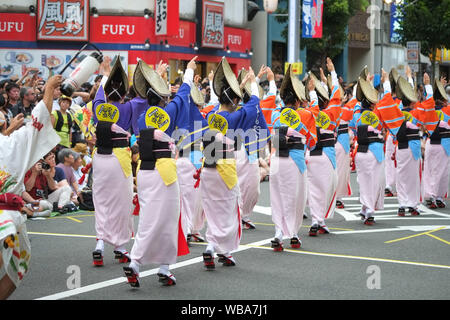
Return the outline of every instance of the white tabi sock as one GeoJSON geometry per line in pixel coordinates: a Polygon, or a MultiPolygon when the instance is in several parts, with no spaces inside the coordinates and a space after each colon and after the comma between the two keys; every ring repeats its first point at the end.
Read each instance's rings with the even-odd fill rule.
{"type": "Polygon", "coordinates": [[[104,248],[104,244],[103,240],[99,239],[98,241],[97,239],[97,242],[95,250],[100,250],[103,254],[104,248]]]}
{"type": "Polygon", "coordinates": [[[166,275],[170,275],[169,266],[168,264],[161,264],[158,273],[160,273],[166,275]]]}
{"type": "Polygon", "coordinates": [[[135,273],[139,274],[139,269],[140,265],[137,262],[133,261],[132,261],[129,266],[129,267],[133,269],[135,273]]]}

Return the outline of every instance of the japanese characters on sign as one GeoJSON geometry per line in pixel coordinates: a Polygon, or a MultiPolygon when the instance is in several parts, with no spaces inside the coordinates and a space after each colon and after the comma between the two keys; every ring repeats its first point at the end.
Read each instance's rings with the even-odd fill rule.
{"type": "Polygon", "coordinates": [[[168,3],[167,5],[168,0],[156,0],[155,3],[155,35],[166,35],[167,33],[168,11],[168,3]]]}
{"type": "Polygon", "coordinates": [[[219,2],[204,0],[203,3],[202,43],[202,47],[220,48],[224,47],[224,2],[219,2]]]}
{"type": "Polygon", "coordinates": [[[37,35],[37,40],[54,40],[77,41],[89,41],[89,0],[38,0],[38,12],[37,35]]]}
{"type": "Polygon", "coordinates": [[[401,10],[399,10],[399,5],[398,7],[395,3],[391,3],[391,9],[390,30],[390,42],[393,43],[399,43],[401,39],[401,37],[399,33],[400,25],[401,21],[403,17],[402,16],[401,10]]]}

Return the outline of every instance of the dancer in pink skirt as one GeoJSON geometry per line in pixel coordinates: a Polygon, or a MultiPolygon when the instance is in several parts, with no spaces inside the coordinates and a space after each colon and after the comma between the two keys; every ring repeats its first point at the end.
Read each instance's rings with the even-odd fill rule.
{"type": "Polygon", "coordinates": [[[403,115],[398,107],[392,99],[390,85],[387,73],[382,69],[382,76],[381,80],[384,90],[383,98],[378,102],[378,93],[373,87],[370,81],[370,75],[367,75],[367,80],[359,78],[356,96],[360,103],[355,108],[354,116],[350,125],[358,139],[358,146],[357,153],[355,157],[356,170],[360,189],[360,200],[362,207],[360,214],[365,225],[373,225],[375,221],[374,216],[375,210],[383,209],[384,205],[384,188],[385,184],[384,163],[384,143],[382,135],[383,126],[389,130],[393,135],[396,135],[404,119],[403,115]]]}
{"type": "MultiPolygon", "coordinates": [[[[427,98],[433,93],[434,99],[431,99],[435,104],[436,113],[428,112],[427,113],[436,115],[434,119],[427,120],[429,137],[427,140],[425,148],[424,167],[423,175],[424,179],[424,196],[427,206],[433,209],[446,207],[445,199],[448,194],[449,175],[450,165],[450,106],[448,106],[448,97],[441,82],[436,78],[434,94],[431,85],[426,86],[427,98]]],[[[434,106],[428,106],[423,103],[421,108],[431,110],[434,106]]]]}
{"type": "Polygon", "coordinates": [[[310,100],[310,106],[320,110],[318,114],[316,123],[318,140],[314,150],[308,150],[306,158],[308,173],[308,203],[312,220],[309,232],[309,236],[315,236],[319,233],[329,233],[329,230],[325,223],[325,219],[333,218],[336,201],[337,178],[335,140],[335,135],[339,124],[341,112],[341,97],[338,79],[331,59],[327,57],[327,70],[331,73],[332,85],[331,98],[329,97],[327,89],[324,84],[327,80],[321,68],[321,77],[323,84],[310,72],[310,76],[313,80],[315,84],[314,90],[308,92],[307,96],[310,100]]]}
{"type": "Polygon", "coordinates": [[[175,150],[175,137],[180,137],[177,128],[187,128],[189,124],[189,99],[194,73],[196,56],[188,63],[183,82],[174,98],[165,107],[165,100],[170,94],[167,84],[160,75],[141,60],[137,67],[134,81],[137,93],[148,101],[149,109],[138,117],[139,137],[140,168],[137,174],[137,186],[140,209],[138,228],[131,253],[131,264],[123,269],[129,284],[133,287],[140,287],[139,275],[141,266],[153,263],[160,265],[157,275],[162,285],[171,286],[176,284],[176,279],[169,269],[169,265],[175,263],[178,256],[184,255],[189,253],[181,222],[180,211],[180,192],[177,174],[176,162],[173,158],[175,150]]]}
{"type": "Polygon", "coordinates": [[[128,90],[128,79],[118,56],[116,61],[104,84],[100,86],[93,103],[94,120],[97,124],[96,129],[96,148],[93,158],[93,182],[92,187],[95,210],[95,225],[97,241],[96,247],[92,254],[94,266],[103,266],[104,242],[114,247],[115,258],[122,263],[129,261],[129,254],[125,246],[131,239],[133,232],[132,204],[133,192],[133,179],[131,165],[131,152],[129,146],[129,139],[130,135],[127,131],[131,125],[132,108],[131,102],[121,103],[128,90]]]}
{"type": "Polygon", "coordinates": [[[238,129],[245,130],[248,124],[246,121],[256,118],[259,105],[259,92],[253,71],[250,69],[243,83],[251,81],[251,96],[249,101],[236,111],[238,104],[242,98],[242,94],[239,84],[226,59],[223,58],[214,72],[213,89],[219,100],[220,104],[210,111],[206,116],[209,128],[203,138],[203,152],[205,159],[201,174],[200,186],[203,206],[207,222],[206,238],[208,245],[203,255],[204,265],[207,269],[215,269],[214,254],[217,253],[218,261],[225,266],[234,266],[236,262],[231,253],[239,247],[241,236],[241,219],[238,202],[239,194],[239,188],[234,151],[235,137],[238,138],[238,129]]]}
{"type": "MultiPolygon", "coordinates": [[[[270,199],[272,210],[272,220],[275,225],[275,235],[272,241],[272,247],[274,251],[283,251],[283,237],[289,237],[291,248],[301,248],[301,242],[298,233],[302,225],[307,196],[307,167],[305,161],[305,149],[314,147],[317,141],[316,132],[315,118],[312,112],[300,107],[302,103],[306,101],[305,88],[292,70],[292,65],[289,65],[280,88],[280,95],[283,101],[283,108],[275,109],[272,113],[273,124],[274,128],[273,147],[276,151],[271,155],[270,176],[270,199]]],[[[314,90],[314,83],[312,78],[308,84],[308,90],[314,90]]]]}

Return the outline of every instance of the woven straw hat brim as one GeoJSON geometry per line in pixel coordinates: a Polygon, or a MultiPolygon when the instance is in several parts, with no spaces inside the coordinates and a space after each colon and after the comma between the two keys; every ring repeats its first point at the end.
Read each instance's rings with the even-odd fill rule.
{"type": "Polygon", "coordinates": [[[149,86],[161,96],[164,97],[170,96],[170,91],[166,82],[156,71],[146,64],[143,60],[139,60],[138,64],[135,71],[133,79],[133,84],[135,89],[139,96],[143,98],[147,98],[147,91],[149,86]]]}
{"type": "Polygon", "coordinates": [[[239,98],[242,99],[242,93],[238,82],[236,77],[231,68],[225,57],[223,57],[216,69],[214,73],[213,84],[213,89],[216,94],[219,98],[225,85],[224,83],[225,81],[228,85],[239,98]]]}
{"type": "Polygon", "coordinates": [[[398,72],[396,68],[392,68],[389,74],[389,80],[391,83],[391,87],[393,83],[395,85],[397,83],[399,76],[398,72]]]}
{"type": "Polygon", "coordinates": [[[190,93],[193,100],[196,105],[200,105],[201,106],[205,104],[205,98],[196,85],[194,85],[191,87],[191,91],[190,93]]]}
{"type": "Polygon", "coordinates": [[[108,79],[105,84],[104,89],[106,93],[110,93],[112,88],[110,83],[114,80],[116,82],[122,82],[122,83],[119,89],[118,88],[119,93],[123,96],[127,93],[129,88],[128,77],[121,63],[120,59],[120,55],[118,55],[114,58],[116,59],[114,64],[108,77],[108,79]]]}
{"type": "Polygon", "coordinates": [[[365,80],[367,79],[368,73],[369,73],[368,68],[366,65],[361,72],[359,76],[361,78],[365,80]]]}
{"type": "Polygon", "coordinates": [[[414,89],[411,85],[404,77],[400,76],[397,80],[396,92],[397,98],[401,99],[405,98],[411,102],[417,102],[417,97],[414,91],[414,89]]]}
{"type": "MultiPolygon", "coordinates": [[[[244,69],[241,69],[239,72],[237,79],[237,80],[239,84],[240,85],[243,79],[244,79],[248,72],[244,69]]],[[[251,96],[251,85],[249,81],[247,81],[243,89],[248,95],[249,96],[251,96]]]]}
{"type": "Polygon", "coordinates": [[[297,97],[299,99],[302,101],[306,101],[305,88],[302,82],[295,75],[292,70],[292,64],[290,64],[283,79],[282,83],[280,87],[280,97],[284,97],[288,91],[289,91],[293,90],[297,97]]]}
{"type": "Polygon", "coordinates": [[[367,98],[366,99],[372,103],[377,103],[378,101],[378,94],[376,90],[372,85],[371,83],[361,78],[359,78],[358,83],[356,95],[356,97],[358,101],[362,101],[365,96],[367,98]]]}
{"type": "Polygon", "coordinates": [[[448,101],[448,96],[444,87],[441,82],[437,79],[435,79],[435,85],[434,92],[436,93],[438,92],[443,98],[443,99],[448,101]]]}
{"type": "MultiPolygon", "coordinates": [[[[329,100],[329,95],[326,89],[324,88],[322,84],[315,75],[311,72],[309,72],[309,77],[313,80],[315,84],[315,88],[316,92],[326,100],[329,100]]],[[[309,101],[309,95],[307,92],[307,97],[309,101]]]]}

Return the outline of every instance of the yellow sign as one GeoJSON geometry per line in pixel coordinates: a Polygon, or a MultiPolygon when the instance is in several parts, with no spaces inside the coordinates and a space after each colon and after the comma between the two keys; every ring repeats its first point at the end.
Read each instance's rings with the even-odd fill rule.
{"type": "Polygon", "coordinates": [[[218,114],[212,114],[208,119],[208,125],[211,130],[217,130],[220,132],[224,135],[226,135],[228,128],[228,123],[226,119],[222,116],[218,114]]]}
{"type": "Polygon", "coordinates": [[[284,124],[293,129],[296,129],[299,125],[301,121],[300,115],[294,110],[290,108],[286,108],[281,111],[280,116],[280,121],[283,125],[284,124]]]}
{"type": "Polygon", "coordinates": [[[413,121],[412,120],[412,116],[409,112],[405,111],[402,111],[406,121],[409,122],[413,121]]]}
{"type": "Polygon", "coordinates": [[[145,116],[145,121],[146,127],[150,127],[163,131],[163,132],[167,130],[170,124],[170,117],[165,110],[159,107],[154,106],[148,109],[145,116]]]}
{"type": "Polygon", "coordinates": [[[444,114],[442,110],[436,110],[437,115],[440,121],[444,121],[444,114]]]}
{"type": "MultiPolygon", "coordinates": [[[[303,63],[301,62],[296,62],[292,63],[292,70],[294,74],[299,75],[303,73],[303,63]]],[[[287,70],[290,64],[291,63],[286,62],[285,65],[285,74],[287,70]]]]}
{"type": "Polygon", "coordinates": [[[328,115],[324,112],[320,111],[316,119],[316,126],[317,126],[325,130],[328,128],[331,122],[331,121],[328,115]]]}
{"type": "Polygon", "coordinates": [[[370,111],[367,111],[367,110],[363,112],[361,116],[361,123],[372,126],[374,128],[378,127],[379,124],[379,120],[376,114],[370,111]]]}
{"type": "Polygon", "coordinates": [[[119,110],[115,105],[106,103],[105,103],[98,105],[96,108],[96,115],[98,120],[101,121],[116,123],[118,121],[119,117],[119,110]]]}

